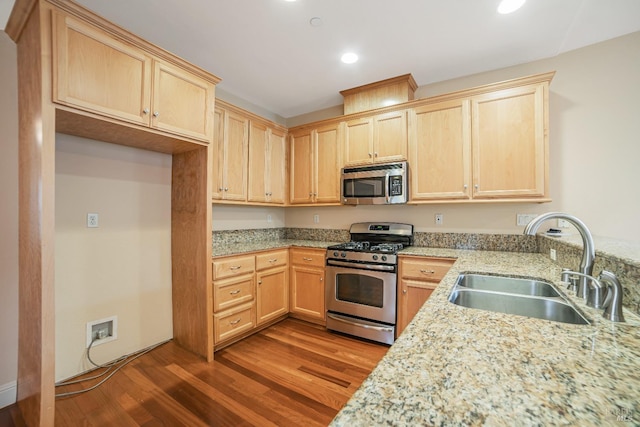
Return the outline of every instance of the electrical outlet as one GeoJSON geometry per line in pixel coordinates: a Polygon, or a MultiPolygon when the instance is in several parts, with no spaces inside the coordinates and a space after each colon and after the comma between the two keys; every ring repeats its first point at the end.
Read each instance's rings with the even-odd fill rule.
{"type": "Polygon", "coordinates": [[[438,225],[442,225],[443,223],[443,214],[435,214],[435,224],[438,225]]]}
{"type": "Polygon", "coordinates": [[[272,216],[273,215],[269,214],[267,216],[267,222],[270,223],[272,222],[272,216]]]}
{"type": "Polygon", "coordinates": [[[556,250],[552,248],[550,250],[550,256],[551,260],[556,261],[557,259],[557,257],[556,250]]]}
{"type": "Polygon", "coordinates": [[[91,321],[86,324],[86,346],[92,345],[93,347],[107,343],[117,339],[117,316],[113,316],[108,318],[91,321]]]}
{"type": "Polygon", "coordinates": [[[96,228],[99,226],[98,223],[98,213],[88,213],[87,216],[87,227],[90,228],[96,228]]]}
{"type": "Polygon", "coordinates": [[[560,228],[568,228],[570,227],[570,223],[567,221],[563,219],[558,219],[557,222],[557,226],[560,228]]]}
{"type": "Polygon", "coordinates": [[[320,222],[319,217],[319,215],[318,214],[314,214],[313,218],[313,222],[317,224],[320,222]]]}
{"type": "Polygon", "coordinates": [[[525,226],[539,215],[533,214],[517,214],[517,226],[525,226]]]}

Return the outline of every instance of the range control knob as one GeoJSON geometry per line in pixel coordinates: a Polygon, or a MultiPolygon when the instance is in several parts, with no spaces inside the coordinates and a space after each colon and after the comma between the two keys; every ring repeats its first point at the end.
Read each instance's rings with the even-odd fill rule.
{"type": "Polygon", "coordinates": [[[373,260],[377,260],[378,259],[378,255],[373,255],[372,258],[373,260]]]}
{"type": "Polygon", "coordinates": [[[342,252],[341,255],[342,258],[346,258],[347,255],[346,252],[342,252]]]}
{"type": "Polygon", "coordinates": [[[339,252],[335,251],[334,250],[333,255],[334,257],[338,257],[339,256],[339,252]]]}
{"type": "Polygon", "coordinates": [[[385,255],[383,255],[381,259],[383,260],[381,261],[387,261],[387,256],[385,255]]]}

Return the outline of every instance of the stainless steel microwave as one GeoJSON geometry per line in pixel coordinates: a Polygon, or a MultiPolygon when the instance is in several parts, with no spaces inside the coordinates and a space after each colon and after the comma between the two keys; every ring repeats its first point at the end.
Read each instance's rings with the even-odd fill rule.
{"type": "Polygon", "coordinates": [[[393,162],[373,165],[343,168],[341,174],[341,199],[343,204],[353,205],[364,204],[399,204],[408,202],[408,162],[393,162]]]}

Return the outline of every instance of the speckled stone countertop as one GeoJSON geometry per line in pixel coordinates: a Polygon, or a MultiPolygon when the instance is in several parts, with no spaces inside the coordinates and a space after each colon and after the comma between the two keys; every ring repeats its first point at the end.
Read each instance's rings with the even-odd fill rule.
{"type": "Polygon", "coordinates": [[[341,242],[334,242],[307,240],[281,239],[268,240],[270,241],[241,242],[230,244],[221,244],[219,245],[214,243],[213,248],[213,257],[227,256],[246,253],[263,251],[275,249],[286,248],[294,246],[313,248],[319,248],[326,249],[328,246],[337,244],[341,242]]]}
{"type": "Polygon", "coordinates": [[[460,272],[481,272],[534,277],[551,281],[563,293],[564,289],[559,282],[561,268],[539,254],[459,250],[412,247],[401,252],[407,254],[458,258],[456,262],[432,295],[378,365],[332,422],[333,426],[487,425],[491,426],[604,425],[640,425],[640,319],[625,308],[626,323],[612,323],[601,318],[602,310],[592,309],[573,296],[568,296],[592,324],[587,326],[573,325],[461,307],[448,302],[447,298],[460,272]]]}

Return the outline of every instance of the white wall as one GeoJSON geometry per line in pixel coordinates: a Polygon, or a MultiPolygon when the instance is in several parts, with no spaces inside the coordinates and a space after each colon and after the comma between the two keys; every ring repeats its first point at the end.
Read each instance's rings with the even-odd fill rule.
{"type": "Polygon", "coordinates": [[[14,402],[16,398],[17,357],[18,337],[18,176],[18,134],[16,46],[4,32],[0,31],[0,93],[0,127],[2,156],[0,155],[0,234],[0,294],[0,408],[14,402]]]}
{"type": "Polygon", "coordinates": [[[214,205],[212,223],[213,221],[213,231],[245,229],[278,228],[285,227],[285,208],[258,206],[248,208],[244,206],[230,205],[214,205]],[[268,220],[270,215],[271,221],[268,220]]]}
{"type": "Polygon", "coordinates": [[[163,154],[59,134],[56,138],[56,219],[55,260],[56,380],[65,379],[90,368],[84,356],[86,347],[86,323],[112,316],[118,316],[118,339],[92,349],[92,360],[106,362],[172,337],[171,257],[171,155],[163,154]],[[86,228],[88,212],[99,214],[99,228],[86,228]]]}

